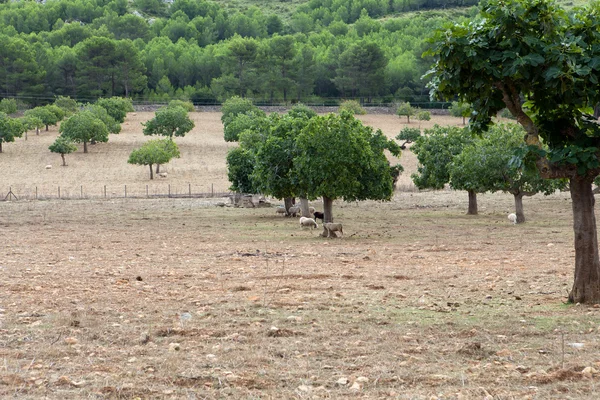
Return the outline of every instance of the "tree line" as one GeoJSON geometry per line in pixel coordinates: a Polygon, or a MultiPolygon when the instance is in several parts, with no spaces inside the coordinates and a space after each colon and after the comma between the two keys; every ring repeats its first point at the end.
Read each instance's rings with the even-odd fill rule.
{"type": "MultiPolygon", "coordinates": [[[[241,12],[229,13],[211,1],[176,0],[170,5],[157,0],[136,0],[131,5],[124,0],[49,0],[44,3],[30,2],[7,2],[0,5],[0,96],[21,98],[34,105],[53,101],[55,95],[68,96],[79,101],[92,101],[101,97],[124,96],[138,100],[161,101],[174,98],[188,99],[198,104],[214,104],[235,95],[252,98],[259,102],[325,102],[329,99],[358,98],[365,102],[428,101],[426,82],[421,79],[431,60],[422,58],[424,36],[448,20],[447,13],[427,12],[382,20],[375,19],[392,11],[409,9],[418,3],[431,4],[440,2],[357,0],[352,2],[328,1],[311,1],[299,7],[287,21],[274,14],[267,15],[255,6],[241,12]]],[[[454,17],[463,18],[466,12],[455,12],[454,17]]],[[[447,2],[468,5],[468,1],[447,2]]]]}

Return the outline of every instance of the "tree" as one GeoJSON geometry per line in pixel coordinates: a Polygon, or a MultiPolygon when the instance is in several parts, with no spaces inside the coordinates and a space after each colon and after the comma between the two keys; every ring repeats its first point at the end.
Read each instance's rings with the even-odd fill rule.
{"type": "Polygon", "coordinates": [[[398,105],[396,110],[396,114],[399,116],[406,116],[407,118],[407,123],[410,123],[410,116],[414,115],[416,111],[411,105],[409,102],[403,102],[398,105]]]}
{"type": "Polygon", "coordinates": [[[17,103],[15,99],[11,99],[5,98],[0,101],[0,112],[3,112],[9,115],[17,112],[17,103]]]}
{"type": "MultiPolygon", "coordinates": [[[[48,130],[49,125],[56,125],[59,121],[57,115],[51,111],[48,107],[44,106],[45,107],[36,107],[30,110],[25,111],[24,116],[34,118],[42,122],[43,126],[48,130]]],[[[42,127],[35,124],[34,127],[36,127],[36,134],[39,134],[39,128],[42,127]]]]}
{"type": "Polygon", "coordinates": [[[449,110],[452,117],[462,117],[463,125],[463,127],[466,123],[466,118],[470,116],[472,111],[471,105],[470,104],[461,102],[453,101],[451,106],[449,110]]]}
{"type": "Polygon", "coordinates": [[[361,106],[359,102],[355,100],[346,100],[341,103],[339,107],[338,112],[341,113],[342,111],[346,111],[351,113],[354,115],[364,115],[367,113],[365,109],[361,106]]]}
{"type": "Polygon", "coordinates": [[[113,97],[109,98],[100,98],[94,103],[105,109],[110,116],[118,123],[124,123],[127,113],[128,112],[133,112],[134,110],[131,99],[124,98],[120,97],[113,97]]]}
{"type": "Polygon", "coordinates": [[[418,128],[404,127],[396,137],[397,140],[401,140],[405,141],[399,146],[403,151],[406,147],[406,145],[415,141],[421,137],[421,130],[418,128]]]}
{"type": "Polygon", "coordinates": [[[64,137],[60,136],[48,147],[51,152],[60,154],[62,159],[62,166],[67,166],[65,158],[65,154],[69,154],[76,151],[77,147],[68,139],[64,137]]]}
{"type": "Polygon", "coordinates": [[[528,158],[526,156],[527,149],[522,139],[525,132],[519,125],[513,124],[493,126],[479,138],[464,148],[462,152],[455,157],[449,167],[451,187],[458,190],[473,190],[478,193],[500,191],[510,193],[514,196],[517,223],[525,223],[525,216],[523,206],[523,196],[532,196],[540,192],[546,195],[552,194],[557,190],[566,188],[565,180],[549,180],[541,178],[534,165],[527,165],[528,158]]]}
{"type": "Polygon", "coordinates": [[[141,123],[144,127],[143,131],[144,135],[159,135],[166,136],[172,141],[173,136],[182,137],[188,132],[192,130],[195,126],[194,122],[190,119],[186,110],[180,106],[175,106],[173,107],[164,107],[156,111],[154,118],[145,123],[141,123]]]}
{"type": "Polygon", "coordinates": [[[168,103],[168,107],[172,107],[179,106],[183,108],[188,112],[192,112],[196,110],[195,109],[193,103],[189,101],[187,101],[175,99],[176,100],[172,100],[168,103]]]}
{"type": "Polygon", "coordinates": [[[394,142],[389,140],[380,132],[373,133],[373,129],[364,125],[349,113],[339,115],[331,114],[312,118],[298,135],[295,141],[298,153],[294,160],[294,178],[297,182],[299,192],[305,193],[308,199],[323,198],[324,214],[324,222],[333,222],[332,201],[340,197],[347,201],[353,201],[369,199],[390,200],[393,194],[393,185],[392,168],[384,152],[385,147],[399,155],[399,148],[394,142]]]}
{"type": "MultiPolygon", "coordinates": [[[[416,114],[416,119],[420,121],[429,121],[431,120],[431,114],[429,111],[425,110],[418,110],[416,114]]],[[[419,129],[420,127],[420,122],[419,123],[419,129]]]]}
{"type": "Polygon", "coordinates": [[[222,115],[221,120],[225,127],[239,114],[245,114],[249,112],[253,112],[257,115],[265,116],[264,112],[263,112],[256,106],[253,103],[250,99],[245,99],[238,96],[233,96],[224,102],[221,108],[222,115]]]}
{"type": "Polygon", "coordinates": [[[574,283],[568,297],[570,302],[585,303],[600,303],[600,265],[592,183],[600,173],[598,150],[600,146],[600,127],[591,115],[593,106],[600,102],[600,92],[597,87],[600,70],[600,10],[597,3],[581,8],[574,7],[568,14],[553,2],[546,0],[487,0],[480,3],[480,15],[470,23],[456,24],[436,33],[431,40],[428,54],[434,57],[435,63],[429,74],[433,96],[449,99],[457,95],[460,101],[471,103],[473,107],[471,126],[475,131],[485,131],[498,111],[506,107],[526,131],[525,140],[535,158],[540,175],[547,179],[568,178],[572,202],[575,255],[574,283]],[[543,148],[542,143],[548,145],[548,150],[543,148]]]}
{"type": "Polygon", "coordinates": [[[59,96],[54,100],[54,105],[62,109],[65,115],[65,116],[69,116],[75,113],[79,110],[79,106],[76,100],[72,99],[68,96],[59,96]]]}
{"type": "MultiPolygon", "coordinates": [[[[116,134],[120,133],[121,129],[121,124],[114,119],[107,111],[105,108],[101,106],[96,103],[92,104],[86,104],[83,109],[89,111],[97,118],[102,121],[105,125],[107,129],[110,134],[116,134]]],[[[94,144],[97,142],[93,139],[90,144],[94,144]]]]}
{"type": "Polygon", "coordinates": [[[6,113],[0,112],[0,153],[4,152],[3,151],[2,146],[3,143],[14,142],[16,137],[21,137],[25,130],[25,128],[21,122],[17,119],[9,117],[6,113]]]}
{"type": "Polygon", "coordinates": [[[44,127],[44,124],[42,120],[35,116],[29,115],[25,115],[20,119],[24,127],[25,132],[25,140],[27,140],[27,131],[35,128],[36,130],[36,134],[39,134],[39,130],[44,127]]]}
{"type": "Polygon", "coordinates": [[[92,141],[97,142],[107,142],[109,133],[104,122],[97,117],[92,111],[84,110],[75,114],[63,122],[60,127],[59,131],[62,137],[73,142],[79,143],[83,143],[84,147],[84,153],[87,153],[87,143],[92,141]]]}
{"type": "Polygon", "coordinates": [[[147,142],[138,149],[134,150],[130,155],[128,161],[129,164],[145,165],[149,166],[150,172],[150,179],[153,179],[153,165],[155,164],[159,165],[168,163],[173,158],[180,158],[180,153],[177,144],[173,141],[169,139],[155,139],[147,142]]]}
{"type": "MultiPolygon", "coordinates": [[[[424,135],[417,138],[410,150],[416,155],[418,160],[417,171],[411,177],[415,185],[420,189],[430,189],[439,190],[444,188],[446,184],[450,182],[450,176],[449,167],[455,157],[463,151],[464,147],[472,143],[472,138],[466,130],[458,127],[443,127],[436,125],[431,129],[425,130],[424,135]]],[[[466,214],[473,215],[477,214],[477,200],[476,191],[467,189],[469,198],[468,210],[466,214]]]]}

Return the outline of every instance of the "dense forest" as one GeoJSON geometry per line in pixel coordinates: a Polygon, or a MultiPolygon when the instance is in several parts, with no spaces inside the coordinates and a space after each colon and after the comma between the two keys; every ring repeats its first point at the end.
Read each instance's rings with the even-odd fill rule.
{"type": "Polygon", "coordinates": [[[176,0],[171,3],[155,0],[50,0],[44,2],[0,0],[0,97],[15,97],[32,106],[48,102],[61,94],[81,101],[92,101],[100,97],[126,96],[138,101],[161,101],[174,98],[188,99],[197,104],[215,104],[235,95],[252,98],[257,104],[304,103],[337,104],[341,99],[356,98],[367,105],[397,101],[428,102],[428,93],[422,77],[432,61],[422,58],[426,36],[450,19],[468,18],[474,11],[475,0],[380,0],[240,1],[226,8],[226,1],[176,0]]]}

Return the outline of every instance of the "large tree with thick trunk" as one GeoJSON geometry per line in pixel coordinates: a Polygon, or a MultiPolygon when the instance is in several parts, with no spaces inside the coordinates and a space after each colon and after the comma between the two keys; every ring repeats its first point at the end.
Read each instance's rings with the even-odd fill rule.
{"type": "Polygon", "coordinates": [[[457,96],[460,101],[471,103],[474,111],[471,118],[471,128],[484,132],[492,123],[492,117],[506,107],[526,131],[525,142],[537,159],[536,163],[541,176],[548,179],[565,178],[569,180],[572,203],[575,252],[575,280],[568,300],[572,302],[600,303],[600,270],[592,183],[600,171],[600,127],[592,115],[594,105],[600,102],[598,83],[600,72],[600,6],[597,2],[582,8],[575,8],[567,12],[548,0],[485,0],[480,3],[481,14],[468,23],[449,26],[432,37],[428,54],[434,57],[435,63],[430,73],[432,94],[436,97],[449,99],[457,96]],[[542,142],[548,146],[547,150],[543,148],[542,142]]]}
{"type": "Polygon", "coordinates": [[[333,200],[340,198],[347,201],[372,199],[377,200],[390,200],[393,194],[393,169],[384,152],[385,148],[398,157],[400,153],[400,147],[393,141],[386,138],[380,130],[374,132],[371,127],[365,126],[350,113],[344,112],[340,115],[330,114],[312,118],[296,138],[297,155],[294,159],[294,174],[299,190],[312,200],[322,196],[324,211],[324,222],[333,222],[333,200]]]}

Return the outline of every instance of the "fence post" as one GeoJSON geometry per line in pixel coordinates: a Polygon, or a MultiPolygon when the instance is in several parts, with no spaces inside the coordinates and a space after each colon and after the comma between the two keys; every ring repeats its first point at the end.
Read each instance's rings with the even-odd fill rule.
{"type": "Polygon", "coordinates": [[[187,184],[189,185],[189,197],[191,197],[191,183],[187,184]]]}
{"type": "Polygon", "coordinates": [[[148,185],[146,185],[146,196],[149,197],[148,189],[148,185]]]}
{"type": "Polygon", "coordinates": [[[83,198],[83,189],[81,184],[80,189],[80,197],[83,198]]]}
{"type": "Polygon", "coordinates": [[[104,185],[104,198],[108,197],[107,196],[106,185],[104,185]]]}
{"type": "Polygon", "coordinates": [[[36,185],[35,190],[35,198],[37,201],[38,197],[38,188],[36,185]]]}
{"type": "Polygon", "coordinates": [[[211,183],[211,197],[214,198],[214,183],[211,183]]]}
{"type": "Polygon", "coordinates": [[[170,199],[171,195],[171,187],[169,183],[168,188],[168,196],[170,199]]]}
{"type": "Polygon", "coordinates": [[[58,198],[60,199],[61,198],[60,191],[60,186],[58,186],[58,198]]]}
{"type": "Polygon", "coordinates": [[[125,185],[124,194],[125,192],[125,198],[127,198],[127,185],[125,185]]]}

